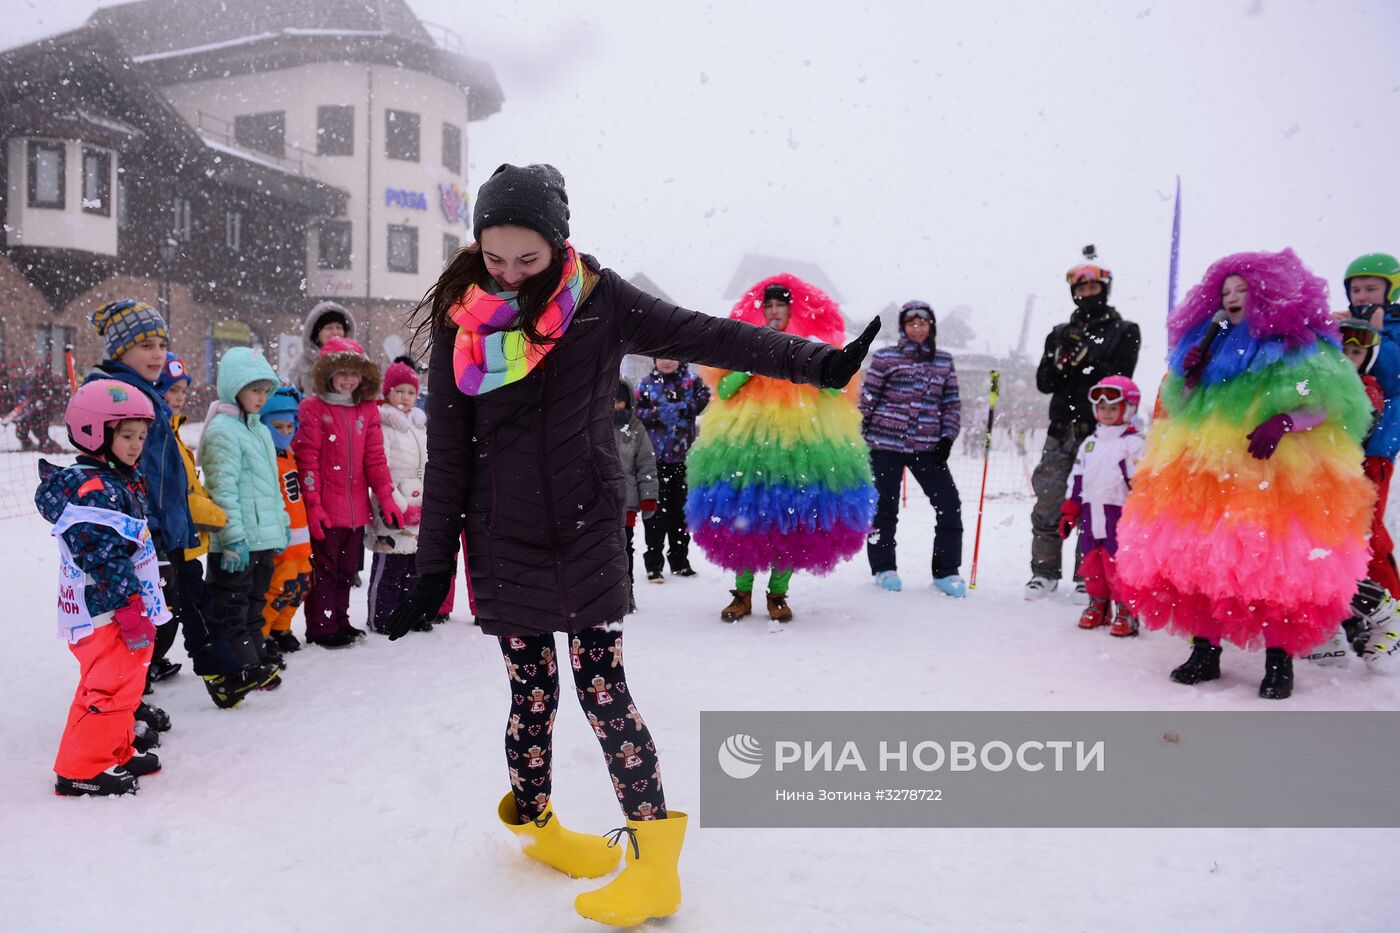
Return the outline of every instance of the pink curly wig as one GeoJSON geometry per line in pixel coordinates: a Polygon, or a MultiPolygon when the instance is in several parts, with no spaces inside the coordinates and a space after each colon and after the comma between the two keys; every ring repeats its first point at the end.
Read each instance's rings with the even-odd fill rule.
{"type": "Polygon", "coordinates": [[[764,291],[767,286],[775,284],[786,286],[792,294],[791,316],[786,332],[797,336],[820,341],[838,347],[845,343],[845,322],[837,303],[819,289],[790,274],[784,273],[763,279],[746,292],[734,306],[729,318],[761,326],[767,325],[762,308],[764,291]]]}
{"type": "Polygon", "coordinates": [[[1249,252],[1233,254],[1218,260],[1209,267],[1200,283],[1190,289],[1185,299],[1168,317],[1169,344],[1175,348],[1183,337],[1220,309],[1223,282],[1231,275],[1238,275],[1247,282],[1246,319],[1253,340],[1282,339],[1289,350],[1311,344],[1321,337],[1339,338],[1338,327],[1328,310],[1326,281],[1312,273],[1289,247],[1279,252],[1249,252]]]}

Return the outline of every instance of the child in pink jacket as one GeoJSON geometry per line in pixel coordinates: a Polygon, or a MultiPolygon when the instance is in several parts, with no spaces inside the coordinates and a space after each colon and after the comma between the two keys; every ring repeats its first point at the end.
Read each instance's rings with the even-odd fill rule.
{"type": "Polygon", "coordinates": [[[373,489],[385,524],[402,528],[403,516],[393,498],[393,483],[386,460],[377,399],[380,387],[380,371],[356,341],[344,337],[326,340],[312,372],[315,394],[303,400],[299,408],[300,428],[293,441],[312,540],[312,583],[304,604],[307,624],[307,641],[328,648],[346,647],[365,633],[348,622],[350,593],[363,548],[363,528],[373,520],[368,492],[373,489]]]}

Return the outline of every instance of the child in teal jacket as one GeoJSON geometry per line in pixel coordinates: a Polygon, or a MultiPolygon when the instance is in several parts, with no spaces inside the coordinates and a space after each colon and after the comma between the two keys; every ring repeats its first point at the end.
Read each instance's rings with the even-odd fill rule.
{"type": "Polygon", "coordinates": [[[240,663],[265,687],[275,687],[278,667],[263,642],[262,612],[273,571],[273,557],[290,543],[289,520],[282,501],[274,442],[258,415],[277,382],[276,373],[261,353],[242,346],[226,351],[217,369],[218,400],[210,405],[200,443],[200,458],[209,494],[228,516],[227,525],[211,535],[207,577],[216,611],[226,623],[231,643],[240,663]]]}

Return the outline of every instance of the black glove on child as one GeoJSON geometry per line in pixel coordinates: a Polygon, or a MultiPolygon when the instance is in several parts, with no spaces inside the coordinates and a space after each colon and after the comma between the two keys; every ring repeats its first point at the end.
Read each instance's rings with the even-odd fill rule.
{"type": "Polygon", "coordinates": [[[416,587],[393,612],[384,624],[383,629],[391,641],[403,637],[417,624],[436,615],[451,589],[454,573],[442,571],[422,575],[416,587]]]}
{"type": "Polygon", "coordinates": [[[873,319],[861,335],[841,349],[833,353],[823,361],[821,373],[821,387],[826,388],[837,389],[845,387],[858,371],[880,326],[879,317],[873,319]]]}
{"type": "Polygon", "coordinates": [[[941,464],[946,464],[950,456],[953,443],[952,438],[941,438],[934,447],[932,453],[935,461],[941,464]]]}

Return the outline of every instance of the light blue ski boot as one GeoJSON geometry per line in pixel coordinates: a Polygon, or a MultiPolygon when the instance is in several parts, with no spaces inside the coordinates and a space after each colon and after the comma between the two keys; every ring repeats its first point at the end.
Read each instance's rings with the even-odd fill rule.
{"type": "Polygon", "coordinates": [[[933,586],[946,595],[955,598],[966,598],[966,583],[959,575],[954,574],[946,577],[937,577],[933,579],[933,586]]]}
{"type": "Polygon", "coordinates": [[[902,590],[902,582],[896,571],[892,570],[880,571],[875,576],[875,583],[886,590],[894,592],[898,592],[902,590]]]}

